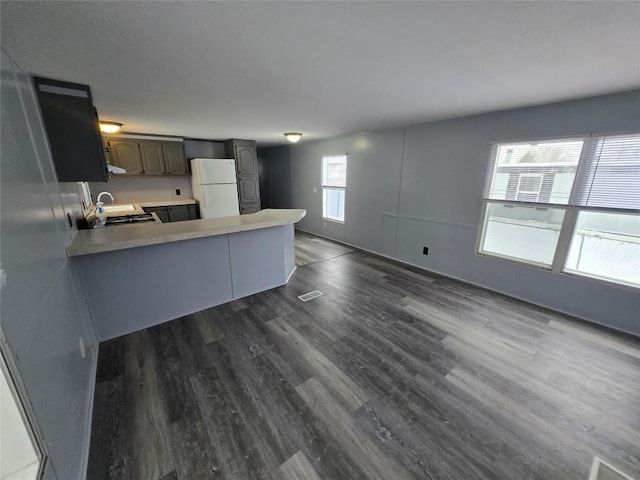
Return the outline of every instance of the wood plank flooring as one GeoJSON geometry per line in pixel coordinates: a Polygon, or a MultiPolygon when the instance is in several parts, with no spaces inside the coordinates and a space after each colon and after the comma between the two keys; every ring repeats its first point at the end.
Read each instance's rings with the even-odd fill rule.
{"type": "Polygon", "coordinates": [[[295,233],[296,248],[295,252],[296,260],[296,265],[300,266],[337,257],[349,253],[356,251],[357,249],[341,244],[298,230],[295,233]]]}
{"type": "Polygon", "coordinates": [[[594,454],[640,480],[640,340],[613,333],[506,297],[445,278],[427,276],[412,269],[305,234],[297,234],[300,265],[288,285],[100,344],[88,479],[281,479],[285,480],[432,479],[587,480],[594,454]],[[317,288],[325,294],[304,304],[296,297],[317,288]]]}

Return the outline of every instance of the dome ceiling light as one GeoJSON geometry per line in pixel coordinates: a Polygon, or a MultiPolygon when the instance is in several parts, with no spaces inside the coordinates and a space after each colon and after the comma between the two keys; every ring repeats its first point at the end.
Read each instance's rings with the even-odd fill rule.
{"type": "Polygon", "coordinates": [[[284,133],[284,135],[287,139],[288,141],[292,143],[296,143],[301,139],[302,135],[302,133],[294,132],[287,132],[289,133],[284,133]]]}
{"type": "Polygon", "coordinates": [[[123,124],[122,123],[107,121],[100,121],[99,124],[100,124],[100,128],[103,133],[114,133],[118,132],[123,124]]]}

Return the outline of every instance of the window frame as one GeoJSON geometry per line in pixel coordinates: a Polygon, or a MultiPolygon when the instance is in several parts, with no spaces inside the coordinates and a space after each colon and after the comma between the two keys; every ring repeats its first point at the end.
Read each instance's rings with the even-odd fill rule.
{"type": "Polygon", "coordinates": [[[537,268],[554,273],[583,279],[619,288],[639,291],[640,287],[619,281],[573,271],[567,271],[565,267],[580,212],[597,212],[615,214],[623,214],[640,216],[640,210],[604,207],[594,207],[575,204],[576,184],[589,166],[588,156],[592,154],[596,142],[603,137],[626,135],[640,135],[640,132],[624,132],[593,135],[527,139],[493,142],[488,163],[486,181],[494,178],[499,146],[505,144],[533,142],[584,140],[583,145],[567,204],[534,202],[485,198],[484,189],[481,201],[480,223],[476,240],[475,254],[482,257],[503,260],[517,264],[537,268]],[[545,264],[524,259],[482,250],[487,229],[488,211],[491,204],[511,205],[515,207],[525,207],[561,209],[565,212],[551,266],[545,264]]]}
{"type": "Polygon", "coordinates": [[[348,182],[348,153],[338,153],[336,154],[324,155],[321,157],[320,180],[320,187],[322,195],[322,217],[323,221],[329,221],[341,224],[344,224],[346,220],[346,200],[347,196],[346,193],[348,182]],[[333,185],[328,183],[324,184],[325,172],[325,163],[326,159],[335,158],[338,157],[344,157],[345,170],[344,181],[344,186],[338,185],[333,185]],[[344,216],[342,220],[327,216],[325,209],[326,208],[325,195],[329,190],[337,190],[343,192],[344,202],[344,216]]]}

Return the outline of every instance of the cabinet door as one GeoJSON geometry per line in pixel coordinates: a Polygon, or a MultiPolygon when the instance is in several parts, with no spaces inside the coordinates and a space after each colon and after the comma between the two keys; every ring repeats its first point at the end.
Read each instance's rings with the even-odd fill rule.
{"type": "Polygon", "coordinates": [[[156,214],[164,224],[170,222],[168,211],[167,207],[162,206],[160,207],[146,207],[142,209],[147,213],[156,213],[156,214]]]}
{"type": "Polygon", "coordinates": [[[248,204],[260,204],[260,199],[259,184],[258,177],[254,175],[248,176],[238,176],[238,184],[239,200],[241,205],[248,204]]]}
{"type": "Polygon", "coordinates": [[[235,145],[235,151],[236,167],[238,175],[247,175],[251,174],[258,175],[258,167],[256,150],[256,146],[240,145],[235,145]]]}
{"type": "Polygon", "coordinates": [[[167,175],[186,175],[188,174],[184,151],[182,143],[163,143],[162,146],[167,175]]]}
{"type": "Polygon", "coordinates": [[[96,114],[89,86],[38,77],[33,78],[41,113],[59,182],[85,181],[104,182],[108,180],[106,161],[96,114]]]}
{"type": "Polygon", "coordinates": [[[172,206],[168,207],[168,216],[170,222],[174,222],[190,220],[189,210],[188,205],[179,205],[177,206],[172,206]]]}
{"type": "Polygon", "coordinates": [[[240,210],[241,214],[247,214],[256,213],[260,211],[260,204],[245,204],[241,206],[240,210]]]}
{"type": "Polygon", "coordinates": [[[164,175],[166,172],[163,156],[162,142],[140,142],[140,152],[142,159],[143,169],[146,175],[164,175]]]}
{"type": "Polygon", "coordinates": [[[191,204],[186,207],[188,207],[189,215],[189,220],[199,219],[198,212],[197,205],[191,204]]]}
{"type": "Polygon", "coordinates": [[[126,173],[122,174],[113,174],[116,175],[139,175],[144,174],[140,153],[137,141],[115,140],[108,141],[110,163],[126,170],[126,173]]]}

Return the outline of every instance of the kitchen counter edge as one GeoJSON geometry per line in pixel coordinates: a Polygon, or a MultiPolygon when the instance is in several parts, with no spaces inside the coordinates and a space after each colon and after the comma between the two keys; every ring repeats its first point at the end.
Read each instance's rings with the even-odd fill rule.
{"type": "Polygon", "coordinates": [[[284,225],[298,222],[307,214],[305,209],[266,209],[256,213],[227,217],[158,224],[144,224],[107,227],[89,230],[79,230],[66,250],[67,256],[71,257],[101,253],[200,238],[254,230],[284,225]]]}

